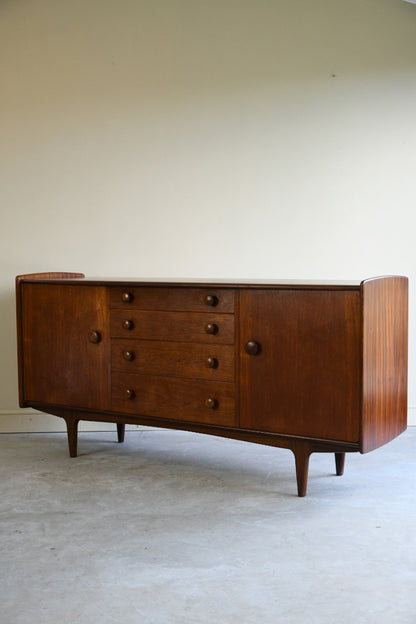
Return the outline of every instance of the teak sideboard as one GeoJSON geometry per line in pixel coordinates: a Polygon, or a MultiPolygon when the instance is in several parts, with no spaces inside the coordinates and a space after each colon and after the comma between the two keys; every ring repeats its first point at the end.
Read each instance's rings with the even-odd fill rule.
{"type": "Polygon", "coordinates": [[[342,475],[346,451],[366,453],[393,439],[407,428],[408,279],[402,276],[385,276],[357,282],[187,282],[104,279],[87,279],[79,273],[43,273],[17,276],[16,283],[20,407],[33,407],[66,420],[70,456],[76,457],[78,421],[89,420],[117,423],[118,440],[123,442],[126,423],[187,430],[291,449],[294,453],[299,497],[306,494],[309,458],[312,452],[334,452],[336,474],[342,475]]]}

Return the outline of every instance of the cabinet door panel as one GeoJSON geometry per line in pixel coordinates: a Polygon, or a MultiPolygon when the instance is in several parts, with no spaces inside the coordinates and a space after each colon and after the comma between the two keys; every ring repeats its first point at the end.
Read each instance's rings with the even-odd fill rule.
{"type": "Polygon", "coordinates": [[[108,334],[107,291],[105,287],[40,284],[28,284],[23,285],[22,297],[23,301],[24,380],[24,398],[27,403],[39,402],[52,405],[96,409],[108,409],[108,334]]]}
{"type": "Polygon", "coordinates": [[[291,435],[354,442],[359,440],[361,359],[360,342],[361,323],[359,291],[349,290],[241,290],[240,307],[241,320],[240,327],[240,427],[291,435]],[[259,352],[252,356],[245,351],[247,341],[256,341],[260,346],[259,352]]]}

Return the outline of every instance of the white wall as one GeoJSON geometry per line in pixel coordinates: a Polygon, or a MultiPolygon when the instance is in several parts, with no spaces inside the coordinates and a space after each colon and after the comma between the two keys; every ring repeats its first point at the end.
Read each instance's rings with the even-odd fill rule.
{"type": "Polygon", "coordinates": [[[13,277],[20,273],[53,270],[76,270],[91,275],[165,277],[364,278],[385,273],[405,274],[411,278],[410,336],[410,419],[416,425],[416,397],[414,343],[416,248],[415,238],[416,70],[416,6],[396,0],[73,0],[1,0],[0,5],[0,174],[1,178],[0,287],[1,334],[0,431],[51,428],[57,419],[35,415],[17,416],[17,397],[13,277]]]}

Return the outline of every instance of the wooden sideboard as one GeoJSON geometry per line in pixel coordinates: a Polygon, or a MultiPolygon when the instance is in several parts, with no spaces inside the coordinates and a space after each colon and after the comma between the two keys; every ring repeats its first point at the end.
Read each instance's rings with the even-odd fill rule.
{"type": "Polygon", "coordinates": [[[78,421],[89,420],[117,423],[118,439],[123,442],[126,423],[193,431],[291,449],[294,453],[299,497],[306,494],[309,458],[312,452],[334,452],[336,474],[342,474],[346,452],[368,452],[393,439],[407,428],[407,365],[408,281],[406,277],[388,276],[356,282],[187,282],[104,279],[88,279],[78,273],[43,273],[17,276],[16,287],[20,407],[30,406],[66,420],[70,455],[76,457],[78,421]]]}

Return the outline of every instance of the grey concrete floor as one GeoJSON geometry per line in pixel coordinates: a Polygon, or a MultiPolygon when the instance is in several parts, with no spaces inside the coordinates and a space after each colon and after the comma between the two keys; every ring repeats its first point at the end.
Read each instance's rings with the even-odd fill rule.
{"type": "Polygon", "coordinates": [[[183,432],[152,430],[126,432],[126,443],[117,445],[115,433],[80,433],[78,459],[68,458],[65,434],[0,435],[1,531],[0,624],[98,623],[183,624],[326,624],[416,624],[416,428],[412,428],[393,442],[367,455],[348,454],[344,477],[334,476],[333,455],[311,455],[308,497],[297,498],[293,455],[289,451],[183,432]]]}

